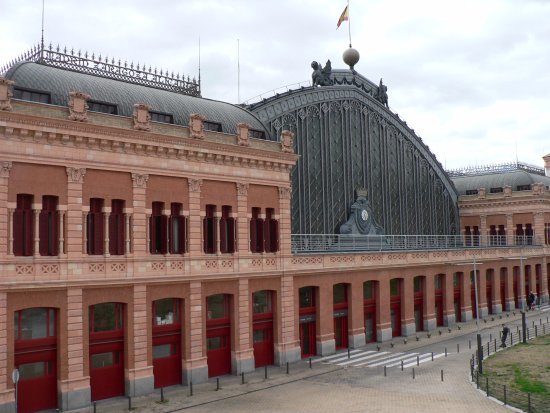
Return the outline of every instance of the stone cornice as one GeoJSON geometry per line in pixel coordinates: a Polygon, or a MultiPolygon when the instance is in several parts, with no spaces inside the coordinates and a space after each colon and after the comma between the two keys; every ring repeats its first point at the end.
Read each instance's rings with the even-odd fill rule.
{"type": "MultiPolygon", "coordinates": [[[[268,170],[290,172],[297,159],[296,155],[250,147],[246,147],[203,140],[198,141],[184,136],[180,137],[156,134],[99,125],[89,122],[85,124],[50,118],[45,118],[13,112],[0,112],[0,133],[4,133],[7,139],[16,139],[24,141],[45,142],[51,145],[68,146],[114,152],[213,163],[268,170]]],[[[187,128],[182,127],[182,131],[188,132],[187,128]]]]}

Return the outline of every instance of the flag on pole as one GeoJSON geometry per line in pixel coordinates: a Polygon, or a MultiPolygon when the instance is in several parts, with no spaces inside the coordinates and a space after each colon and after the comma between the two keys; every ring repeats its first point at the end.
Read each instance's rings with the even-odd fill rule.
{"type": "Polygon", "coordinates": [[[349,17],[348,8],[348,6],[346,6],[339,19],[337,25],[337,29],[338,29],[343,21],[348,21],[349,17]]]}

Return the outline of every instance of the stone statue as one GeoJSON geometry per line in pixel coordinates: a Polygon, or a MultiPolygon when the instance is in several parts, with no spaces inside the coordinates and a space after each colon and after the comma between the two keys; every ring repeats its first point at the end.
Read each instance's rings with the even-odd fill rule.
{"type": "Polygon", "coordinates": [[[387,87],[388,86],[384,85],[381,78],[376,96],[375,96],[378,101],[382,103],[385,107],[389,108],[388,100],[387,87]]]}
{"type": "Polygon", "coordinates": [[[323,68],[318,62],[314,61],[311,64],[312,69],[313,67],[312,80],[313,87],[318,86],[329,86],[333,84],[330,78],[331,70],[331,61],[327,60],[325,67],[323,68]]]}
{"type": "Polygon", "coordinates": [[[350,213],[347,222],[340,226],[340,234],[363,235],[384,235],[384,229],[375,221],[369,201],[367,199],[367,192],[365,188],[356,189],[357,198],[350,208],[350,213]]]}

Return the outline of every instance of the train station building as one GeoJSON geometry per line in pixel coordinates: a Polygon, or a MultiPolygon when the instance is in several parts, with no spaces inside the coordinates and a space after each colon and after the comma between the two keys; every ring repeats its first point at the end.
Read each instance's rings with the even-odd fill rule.
{"type": "Polygon", "coordinates": [[[388,109],[385,88],[351,69],[314,68],[313,86],[296,89],[244,106],[201,98],[200,81],[59,49],[38,46],[0,71],[0,332],[0,412],[14,412],[15,398],[12,370],[19,369],[19,413],[54,408],[66,410],[89,406],[92,401],[124,395],[135,396],[151,393],[155,388],[204,382],[211,377],[248,372],[265,365],[280,365],[313,356],[390,340],[523,307],[527,292],[535,291],[540,303],[548,302],[550,223],[550,179],[542,168],[521,163],[447,171],[409,125],[388,109]]]}

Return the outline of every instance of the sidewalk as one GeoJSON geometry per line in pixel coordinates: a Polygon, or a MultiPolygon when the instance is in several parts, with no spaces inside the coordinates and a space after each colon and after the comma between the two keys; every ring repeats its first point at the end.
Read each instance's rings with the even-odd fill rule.
{"type": "MultiPolygon", "coordinates": [[[[206,383],[193,386],[193,397],[188,386],[175,386],[163,390],[166,403],[160,403],[160,390],[148,396],[132,398],[132,407],[139,412],[171,412],[181,410],[196,412],[326,412],[344,411],[355,412],[397,412],[401,411],[414,412],[505,412],[509,410],[489,400],[472,386],[469,379],[468,361],[473,353],[476,344],[473,338],[477,330],[475,321],[460,323],[449,331],[447,327],[438,328],[430,334],[423,332],[417,336],[394,338],[391,342],[370,344],[361,349],[397,352],[403,352],[425,348],[447,350],[448,356],[416,367],[413,380],[411,367],[402,372],[399,367],[388,368],[386,378],[382,366],[376,368],[344,367],[318,362],[309,367],[308,359],[289,365],[289,375],[285,367],[268,366],[268,379],[264,378],[265,370],[261,368],[244,376],[244,385],[241,376],[224,376],[219,379],[221,389],[216,392],[216,379],[211,379],[206,383]],[[445,380],[441,382],[441,369],[445,380]]],[[[502,324],[506,323],[512,330],[521,320],[521,312],[517,312],[487,317],[479,326],[483,341],[488,341],[490,337],[497,338],[502,324]]],[[[97,402],[96,412],[128,412],[128,398],[116,398],[97,402]]],[[[528,312],[527,317],[532,320],[550,316],[547,308],[528,312]]],[[[93,412],[93,407],[71,411],[75,413],[93,412]]]]}

